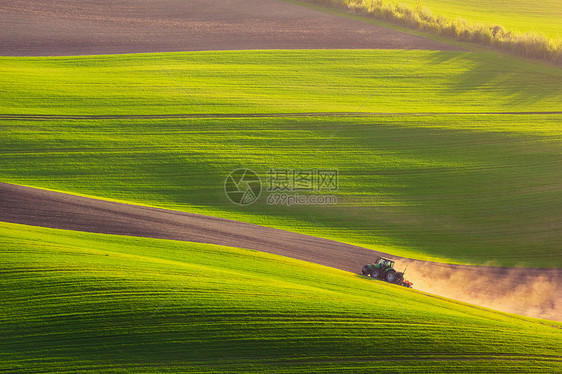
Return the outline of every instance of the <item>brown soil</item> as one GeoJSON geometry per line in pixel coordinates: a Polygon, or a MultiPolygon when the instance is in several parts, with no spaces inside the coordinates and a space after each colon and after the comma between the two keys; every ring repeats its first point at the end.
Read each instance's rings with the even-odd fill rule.
{"type": "Polygon", "coordinates": [[[181,212],[105,201],[8,184],[0,183],[0,221],[71,230],[178,240],[207,243],[258,250],[328,266],[351,272],[358,273],[363,265],[372,262],[379,254],[395,259],[400,268],[408,263],[407,278],[413,281],[415,288],[451,298],[514,313],[560,320],[562,307],[561,285],[562,273],[561,269],[538,269],[462,266],[405,259],[364,248],[315,237],[224,219],[181,212]]]}
{"type": "Polygon", "coordinates": [[[409,49],[454,50],[452,46],[421,37],[381,27],[355,19],[334,15],[286,2],[274,0],[119,0],[85,0],[5,0],[0,3],[0,22],[2,29],[0,36],[0,55],[24,56],[109,54],[180,51],[215,50],[274,49],[409,49]]]}

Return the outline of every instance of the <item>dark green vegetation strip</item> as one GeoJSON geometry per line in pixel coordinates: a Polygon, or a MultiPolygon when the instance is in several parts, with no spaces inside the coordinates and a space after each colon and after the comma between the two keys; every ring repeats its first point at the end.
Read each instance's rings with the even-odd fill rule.
{"type": "Polygon", "coordinates": [[[492,260],[494,264],[539,267],[561,267],[561,257],[551,249],[562,247],[562,193],[561,122],[560,107],[562,75],[559,69],[486,54],[416,51],[257,51],[60,58],[2,58],[2,97],[0,142],[3,165],[0,175],[2,181],[220,216],[336,239],[403,256],[479,264],[492,260]],[[337,206],[268,206],[264,198],[248,208],[230,204],[223,191],[224,179],[232,169],[246,166],[258,172],[265,183],[268,168],[338,168],[340,175],[337,206]],[[489,114],[522,112],[526,115],[489,114]],[[450,115],[429,112],[455,112],[450,115]]]}
{"type": "Polygon", "coordinates": [[[560,368],[561,323],[536,320],[483,310],[426,296],[417,292],[363,278],[332,269],[253,251],[190,243],[71,232],[0,223],[0,272],[2,277],[0,319],[0,369],[25,373],[53,371],[80,372],[121,371],[146,372],[166,371],[217,372],[356,372],[360,370],[420,372],[510,372],[516,369],[525,372],[554,372],[560,368]]]}

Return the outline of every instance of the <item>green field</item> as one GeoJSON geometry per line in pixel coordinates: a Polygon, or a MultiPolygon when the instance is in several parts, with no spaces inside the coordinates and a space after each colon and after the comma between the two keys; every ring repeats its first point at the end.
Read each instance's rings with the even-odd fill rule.
{"type": "Polygon", "coordinates": [[[7,114],[94,115],[147,114],[156,115],[186,113],[193,114],[340,112],[430,112],[551,111],[560,109],[562,72],[559,68],[539,63],[531,63],[497,53],[470,53],[431,51],[337,50],[287,50],[283,51],[231,51],[75,57],[0,58],[0,114],[7,114]]]}
{"type": "Polygon", "coordinates": [[[2,119],[0,137],[3,181],[224,217],[326,237],[410,257],[460,263],[561,267],[562,257],[552,249],[562,247],[562,190],[561,114],[484,114],[488,112],[555,111],[560,109],[562,78],[560,69],[494,54],[417,51],[255,51],[241,52],[174,53],[151,55],[43,58],[3,58],[0,67],[0,113],[16,115],[2,119]],[[265,199],[245,208],[229,203],[223,191],[224,179],[232,169],[246,166],[258,172],[265,183],[268,168],[337,168],[340,174],[337,206],[267,206],[265,199]],[[119,118],[129,115],[206,114],[210,118],[119,118]],[[358,111],[402,114],[341,117],[332,113],[358,111]],[[292,118],[286,113],[317,113],[292,118]],[[25,120],[20,115],[50,115],[25,120]],[[64,115],[91,115],[70,118],[64,115]],[[251,117],[261,113],[271,117],[251,117]]]}
{"type": "MultiPolygon", "coordinates": [[[[328,50],[230,51],[67,57],[0,57],[0,181],[108,199],[228,218],[333,239],[406,257],[464,264],[561,268],[562,239],[562,69],[455,41],[472,51],[328,50]],[[267,204],[266,190],[255,204],[243,207],[229,202],[223,189],[226,176],[236,168],[250,168],[258,173],[266,188],[268,169],[338,169],[338,188],[335,205],[284,206],[267,204]]],[[[247,372],[281,373],[402,372],[555,373],[562,369],[562,323],[512,315],[427,294],[323,266],[251,250],[196,243],[65,231],[0,222],[0,370],[21,373],[54,372],[247,372]]],[[[550,37],[561,37],[562,3],[550,0],[537,4],[521,1],[450,3],[440,0],[422,2],[438,15],[500,25],[510,30],[543,32],[550,37]]]]}
{"type": "Polygon", "coordinates": [[[490,25],[500,25],[509,30],[521,32],[534,32],[543,33],[553,38],[562,38],[562,2],[555,0],[544,0],[537,2],[532,2],[525,0],[503,0],[499,1],[487,0],[452,1],[448,0],[424,0],[420,2],[415,0],[401,0],[395,2],[407,4],[414,8],[418,3],[430,9],[434,15],[439,15],[451,19],[459,17],[471,22],[478,22],[490,25]]]}
{"type": "Polygon", "coordinates": [[[150,372],[173,371],[214,372],[355,372],[362,370],[417,372],[510,372],[515,367],[522,372],[554,372],[561,367],[562,324],[531,319],[482,309],[434,297],[333,269],[254,251],[190,243],[73,232],[0,223],[0,252],[2,277],[0,319],[0,368],[11,371],[35,373],[41,371],[150,372]]]}

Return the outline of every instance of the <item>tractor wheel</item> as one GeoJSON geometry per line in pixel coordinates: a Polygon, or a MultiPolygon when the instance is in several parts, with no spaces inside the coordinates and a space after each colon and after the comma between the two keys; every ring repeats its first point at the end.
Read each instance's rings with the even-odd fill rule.
{"type": "Polygon", "coordinates": [[[362,269],[362,274],[368,276],[370,273],[370,269],[369,265],[365,265],[362,269]]]}
{"type": "Polygon", "coordinates": [[[385,280],[390,283],[395,283],[396,281],[396,273],[394,270],[390,270],[386,273],[385,278],[385,280]]]}
{"type": "Polygon", "coordinates": [[[373,268],[370,273],[371,277],[375,279],[378,279],[380,275],[379,269],[375,268],[373,268]]]}

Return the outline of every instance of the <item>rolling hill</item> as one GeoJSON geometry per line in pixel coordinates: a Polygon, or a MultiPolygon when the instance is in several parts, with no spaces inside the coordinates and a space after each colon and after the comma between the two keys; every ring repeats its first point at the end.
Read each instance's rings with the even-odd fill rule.
{"type": "Polygon", "coordinates": [[[329,268],[259,252],[219,246],[150,239],[83,233],[0,223],[0,248],[3,285],[0,292],[3,302],[0,311],[0,366],[4,369],[23,373],[40,371],[121,372],[218,372],[356,372],[360,370],[423,372],[482,372],[483,368],[500,373],[517,369],[525,372],[554,371],[560,368],[561,324],[500,313],[420,293],[329,268]]]}

